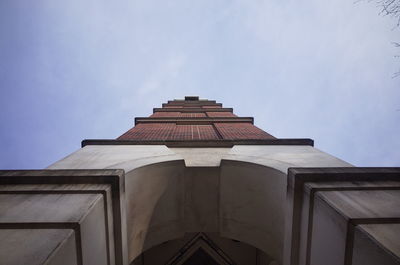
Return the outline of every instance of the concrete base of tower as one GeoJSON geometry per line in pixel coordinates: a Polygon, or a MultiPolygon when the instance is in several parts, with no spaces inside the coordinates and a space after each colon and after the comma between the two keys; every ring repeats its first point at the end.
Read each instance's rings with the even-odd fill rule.
{"type": "Polygon", "coordinates": [[[49,166],[48,169],[57,169],[74,168],[78,169],[101,168],[120,168],[128,172],[141,166],[161,162],[177,160],[184,160],[186,167],[219,167],[221,160],[231,160],[244,161],[270,167],[278,170],[286,174],[289,167],[348,167],[353,166],[346,162],[308,145],[238,145],[231,147],[197,148],[184,147],[176,148],[169,148],[164,145],[87,145],[61,160],[49,166]]]}
{"type": "Polygon", "coordinates": [[[193,260],[203,258],[218,264],[282,264],[286,265],[399,264],[400,250],[399,230],[400,226],[400,168],[357,168],[309,146],[236,146],[232,148],[168,148],[164,146],[87,146],[43,171],[0,171],[0,260],[10,264],[117,264],[125,265],[150,262],[161,262],[190,265],[193,260]],[[125,171],[109,168],[121,168],[125,171]]]}

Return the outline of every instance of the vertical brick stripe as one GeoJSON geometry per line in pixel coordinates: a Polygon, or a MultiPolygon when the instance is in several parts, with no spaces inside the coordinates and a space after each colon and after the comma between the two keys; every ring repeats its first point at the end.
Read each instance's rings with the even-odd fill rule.
{"type": "Polygon", "coordinates": [[[182,112],[184,113],[181,113],[180,117],[187,117],[191,118],[202,117],[206,117],[205,113],[190,113],[186,112],[188,113],[182,112]]]}
{"type": "Polygon", "coordinates": [[[172,140],[191,140],[193,139],[192,134],[193,133],[190,125],[175,125],[173,132],[169,139],[172,140]]]}
{"type": "Polygon", "coordinates": [[[199,130],[199,139],[204,140],[213,140],[220,139],[217,133],[212,125],[196,125],[198,130],[199,130]]]}
{"type": "Polygon", "coordinates": [[[156,112],[149,117],[180,117],[181,113],[182,112],[156,112]]]}
{"type": "Polygon", "coordinates": [[[187,117],[191,118],[202,117],[206,117],[205,113],[199,112],[199,113],[181,112],[156,112],[149,117],[169,117],[173,118],[178,117],[187,117]]]}
{"type": "Polygon", "coordinates": [[[206,105],[202,106],[202,108],[221,108],[221,106],[211,105],[206,105]]]}
{"type": "Polygon", "coordinates": [[[166,140],[173,131],[175,124],[173,123],[153,123],[149,124],[139,124],[134,127],[118,138],[116,139],[123,140],[166,140]]]}
{"type": "Polygon", "coordinates": [[[206,112],[209,117],[237,117],[236,115],[230,112],[206,112]]]}
{"type": "Polygon", "coordinates": [[[169,138],[171,140],[215,140],[219,139],[217,134],[212,125],[176,125],[174,129],[174,130],[169,138]]]}
{"type": "Polygon", "coordinates": [[[173,123],[150,123],[148,124],[139,124],[134,127],[124,134],[117,138],[119,140],[210,140],[214,140],[219,139],[218,135],[212,125],[177,125],[173,123]]]}
{"type": "Polygon", "coordinates": [[[276,138],[253,125],[249,123],[214,123],[215,126],[224,139],[233,139],[231,140],[240,139],[274,139],[276,138]]]}

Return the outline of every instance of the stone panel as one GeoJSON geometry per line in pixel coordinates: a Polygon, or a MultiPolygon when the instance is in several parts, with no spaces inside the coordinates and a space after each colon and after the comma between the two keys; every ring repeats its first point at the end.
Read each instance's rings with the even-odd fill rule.
{"type": "MultiPolygon", "coordinates": [[[[396,168],[297,168],[289,170],[288,183],[288,200],[284,262],[284,265],[295,264],[317,264],[327,258],[335,264],[351,264],[353,250],[354,232],[360,225],[369,224],[377,224],[400,223],[400,169],[396,168]]],[[[382,240],[377,233],[373,236],[376,244],[382,244],[382,240]]]]}
{"type": "Polygon", "coordinates": [[[255,164],[223,160],[221,164],[220,205],[220,232],[222,237],[233,238],[248,243],[262,250],[274,258],[280,261],[282,257],[284,220],[284,211],[286,188],[286,179],[284,174],[277,170],[261,166],[255,164]]]}
{"type": "Polygon", "coordinates": [[[76,240],[74,230],[70,229],[0,229],[0,263],[7,265],[39,265],[43,264],[56,265],[77,265],[78,263],[76,240]]]}
{"type": "MultiPolygon", "coordinates": [[[[17,231],[19,240],[43,242],[52,243],[51,234],[44,234],[40,235],[31,231],[49,230],[62,231],[69,229],[73,231],[76,260],[76,264],[110,265],[119,264],[127,264],[124,249],[126,245],[124,239],[126,235],[125,220],[125,208],[121,207],[124,203],[123,175],[123,171],[119,170],[36,170],[34,171],[0,171],[0,228],[0,232],[9,229],[17,231]]],[[[70,241],[63,240],[58,243],[57,252],[45,253],[46,249],[42,247],[43,253],[55,259],[48,260],[46,264],[62,264],[69,261],[68,257],[73,257],[72,253],[64,258],[62,253],[70,253],[71,245],[70,241]],[[59,248],[67,241],[66,248],[59,248]]],[[[7,259],[9,254],[3,253],[6,257],[0,257],[0,260],[7,259]]],[[[31,263],[42,261],[34,258],[31,263]]],[[[25,254],[21,250],[20,254],[25,254]]]]}
{"type": "Polygon", "coordinates": [[[219,199],[219,194],[220,172],[219,168],[185,168],[185,182],[184,191],[185,195],[184,210],[185,232],[219,232],[219,204],[217,203],[219,199]]]}
{"type": "Polygon", "coordinates": [[[400,265],[400,246],[399,242],[400,230],[400,224],[369,224],[367,225],[360,225],[356,227],[354,237],[354,244],[352,261],[352,265],[374,265],[378,264],[391,265],[400,265]]]}

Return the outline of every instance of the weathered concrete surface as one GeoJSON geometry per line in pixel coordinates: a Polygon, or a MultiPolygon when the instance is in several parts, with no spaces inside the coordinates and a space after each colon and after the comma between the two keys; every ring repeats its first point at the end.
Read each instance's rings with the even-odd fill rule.
{"type": "MultiPolygon", "coordinates": [[[[109,184],[35,184],[37,185],[29,184],[21,184],[17,185],[0,185],[0,193],[9,194],[24,194],[34,193],[37,195],[46,195],[50,194],[55,195],[69,194],[70,198],[76,194],[84,193],[85,195],[89,193],[99,196],[104,196],[104,200],[107,204],[106,209],[106,218],[105,223],[107,223],[106,229],[107,234],[105,242],[108,244],[107,251],[109,254],[110,263],[113,264],[115,260],[115,250],[114,237],[112,204],[111,195],[111,188],[109,184]]],[[[61,211],[65,211],[57,201],[49,201],[52,203],[56,202],[59,205],[54,205],[61,211]]],[[[103,224],[102,220],[99,222],[95,222],[99,225],[103,224]]],[[[75,206],[79,210],[83,210],[86,215],[85,209],[80,209],[75,206]]],[[[97,218],[103,214],[98,214],[97,218]]],[[[70,208],[66,212],[71,210],[70,208]]],[[[79,214],[76,211],[75,214],[79,214]]],[[[103,235],[100,232],[99,235],[103,235]]],[[[92,236],[87,238],[93,238],[92,236]]],[[[102,258],[102,255],[98,256],[102,258]]]]}
{"type": "Polygon", "coordinates": [[[219,202],[221,193],[220,192],[220,172],[219,168],[195,168],[191,167],[185,169],[184,186],[184,218],[185,232],[196,232],[200,231],[207,232],[219,232],[219,223],[220,217],[219,215],[221,202],[219,202]]]}
{"type": "Polygon", "coordinates": [[[77,257],[75,241],[75,235],[73,229],[0,229],[0,264],[9,265],[40,265],[44,264],[59,265],[73,265],[77,264],[77,257]]]}
{"type": "MultiPolygon", "coordinates": [[[[331,261],[335,260],[343,263],[345,258],[347,263],[351,262],[351,244],[354,227],[364,223],[396,222],[398,220],[396,210],[390,209],[389,205],[398,210],[399,200],[396,195],[400,185],[400,168],[366,168],[344,167],[334,168],[324,167],[322,168],[290,168],[288,178],[287,207],[286,211],[284,265],[308,265],[312,259],[317,260],[321,258],[316,264],[324,258],[335,257],[331,261]],[[340,231],[345,231],[340,240],[331,242],[322,239],[329,237],[329,231],[334,231],[335,227],[326,228],[329,224],[341,226],[340,231]],[[321,236],[320,246],[315,241],[318,236],[321,236]],[[320,213],[325,211],[325,214],[316,215],[317,205],[320,213]],[[331,255],[319,255],[318,253],[331,252],[331,255]],[[391,200],[385,206],[385,200],[391,200]],[[319,206],[325,204],[327,209],[319,206]],[[341,250],[340,254],[332,252],[341,250]],[[321,231],[315,235],[314,231],[321,231]],[[328,212],[334,215],[329,217],[328,212]],[[317,256],[312,256],[313,252],[317,256]],[[332,223],[336,218],[336,222],[332,223]]],[[[340,233],[336,233],[331,237],[335,238],[340,233]]]]}
{"type": "Polygon", "coordinates": [[[184,184],[184,166],[183,161],[173,161],[143,167],[131,172],[126,175],[126,197],[129,258],[132,260],[143,251],[153,246],[169,240],[183,236],[184,232],[183,214],[184,214],[183,204],[184,198],[183,188],[184,184]]]}
{"type": "Polygon", "coordinates": [[[234,146],[228,156],[223,158],[227,159],[243,161],[259,164],[274,168],[286,173],[289,167],[347,167],[352,165],[344,161],[330,155],[310,146],[283,146],[275,145],[277,146],[237,145],[239,146],[234,146]]]}
{"type": "Polygon", "coordinates": [[[242,241],[257,247],[270,255],[277,260],[281,260],[283,244],[283,232],[286,183],[286,175],[277,170],[246,162],[230,161],[223,160],[219,168],[193,167],[185,168],[183,161],[174,161],[145,166],[132,171],[126,175],[126,188],[128,235],[129,254],[130,260],[134,259],[142,252],[163,242],[181,237],[188,232],[209,232],[220,233],[221,236],[242,241]]]}
{"type": "Polygon", "coordinates": [[[339,211],[342,215],[352,219],[371,218],[395,218],[400,217],[400,190],[354,190],[348,191],[343,190],[339,191],[324,191],[318,192],[318,196],[323,200],[329,203],[331,207],[339,211]]]}
{"type": "Polygon", "coordinates": [[[0,265],[5,260],[7,265],[34,264],[85,264],[102,265],[127,264],[124,260],[123,253],[127,254],[124,238],[126,234],[124,209],[120,208],[120,203],[125,204],[123,190],[123,172],[119,170],[38,170],[11,171],[0,171],[0,234],[2,238],[0,249],[0,265]]]}
{"type": "Polygon", "coordinates": [[[132,146],[121,145],[117,146],[86,146],[80,149],[61,160],[49,166],[48,169],[94,169],[113,168],[123,169],[127,172],[144,165],[160,162],[183,159],[182,157],[176,154],[163,145],[138,145],[132,146]]]}
{"type": "Polygon", "coordinates": [[[223,237],[233,238],[250,244],[262,250],[281,263],[283,247],[284,216],[286,189],[286,175],[277,170],[262,166],[243,162],[231,161],[223,161],[221,167],[220,192],[220,232],[223,237]]]}
{"type": "MultiPolygon", "coordinates": [[[[104,203],[102,195],[94,194],[0,194],[0,226],[6,226],[10,224],[16,228],[25,229],[32,229],[36,227],[50,228],[55,226],[61,228],[76,227],[74,230],[79,233],[79,237],[81,241],[81,249],[82,257],[78,257],[78,261],[82,259],[83,264],[104,265],[108,264],[107,252],[108,254],[106,233],[108,233],[105,221],[104,203]]],[[[65,240],[65,229],[61,229],[59,236],[54,230],[52,234],[42,235],[37,234],[36,240],[46,242],[41,251],[49,256],[53,253],[49,246],[63,244],[65,240]]],[[[26,240],[26,235],[20,232],[12,234],[15,236],[19,234],[20,238],[14,238],[14,242],[8,239],[7,242],[17,250],[19,246],[16,242],[26,240]]],[[[33,234],[31,231],[27,236],[33,240],[33,234]]],[[[40,252],[39,248],[36,252],[40,252]]]]}
{"type": "Polygon", "coordinates": [[[314,201],[314,213],[311,242],[310,265],[337,265],[344,264],[345,258],[347,227],[347,220],[336,214],[334,209],[326,206],[323,200],[319,198],[314,201]]]}
{"type": "Polygon", "coordinates": [[[359,229],[363,231],[371,237],[379,241],[380,245],[386,249],[390,253],[397,257],[400,257],[400,242],[399,238],[400,232],[400,224],[397,223],[387,224],[369,224],[359,225],[359,229]]]}
{"type": "Polygon", "coordinates": [[[102,200],[102,196],[94,194],[11,194],[0,194],[0,223],[17,223],[50,222],[80,222],[95,204],[102,200]]]}
{"type": "Polygon", "coordinates": [[[242,145],[231,148],[170,148],[160,145],[143,146],[137,145],[98,146],[90,145],[83,148],[49,167],[53,169],[70,168],[123,168],[126,172],[127,212],[129,255],[131,261],[143,251],[161,243],[182,236],[186,232],[218,232],[225,237],[232,238],[251,244],[265,251],[277,260],[281,262],[283,242],[284,206],[286,191],[286,172],[289,167],[299,166],[344,167],[351,165],[309,146],[268,146],[242,145]]]}
{"type": "MultiPolygon", "coordinates": [[[[364,259],[363,248],[356,247],[356,243],[360,246],[372,246],[370,253],[380,252],[379,259],[384,260],[399,256],[395,250],[400,243],[399,236],[388,236],[398,234],[395,224],[400,224],[400,168],[347,168],[290,168],[289,175],[287,200],[286,233],[284,259],[284,265],[295,264],[305,265],[312,264],[329,264],[334,265],[351,264],[352,260],[359,262],[364,259]],[[377,225],[375,230],[367,232],[364,227],[373,228],[372,224],[377,225]]],[[[371,256],[370,260],[376,260],[371,256]]],[[[375,264],[387,264],[379,262],[375,264]]]]}
{"type": "Polygon", "coordinates": [[[81,230],[82,252],[82,258],[83,264],[104,265],[108,265],[110,261],[108,260],[107,231],[108,228],[105,222],[106,218],[104,210],[104,202],[103,198],[99,198],[98,202],[91,207],[90,211],[87,211],[85,218],[81,219],[80,223],[81,225],[80,232],[81,230]]]}
{"type": "MultiPolygon", "coordinates": [[[[77,222],[80,227],[57,227],[63,229],[73,229],[75,234],[79,232],[80,246],[76,245],[77,262],[85,264],[115,264],[127,264],[146,251],[167,241],[175,240],[191,232],[214,233],[224,238],[234,239],[258,248],[277,264],[281,264],[283,257],[290,257],[283,261],[285,265],[331,264],[336,265],[352,261],[348,250],[354,251],[354,260],[363,255],[363,248],[349,248],[351,240],[360,245],[376,244],[377,249],[382,250],[380,260],[398,255],[398,239],[390,235],[398,228],[387,224],[400,221],[399,179],[391,177],[394,170],[360,169],[309,146],[235,146],[231,148],[169,148],[157,145],[149,146],[132,145],[128,146],[99,146],[89,145],[48,167],[52,169],[85,169],[69,171],[46,170],[38,172],[10,171],[1,173],[0,198],[0,225],[4,229],[15,229],[10,224],[36,225],[42,223],[69,225],[77,222]],[[126,170],[126,183],[120,178],[108,178],[104,175],[116,173],[110,168],[118,168],[126,170]],[[286,174],[289,167],[298,167],[309,172],[305,175],[298,170],[299,178],[286,174]],[[371,222],[380,226],[375,228],[362,226],[371,222]],[[374,240],[366,241],[356,235],[366,235],[374,240]],[[287,251],[283,251],[284,243],[287,251]]],[[[63,252],[55,252],[53,245],[43,246],[43,250],[56,260],[61,257],[50,253],[71,253],[73,243],[69,243],[63,252]]],[[[65,243],[65,237],[61,237],[57,244],[65,243]]],[[[23,240],[23,235],[14,241],[23,240]]],[[[52,227],[35,227],[43,229],[52,227]]]]}
{"type": "Polygon", "coordinates": [[[148,164],[160,162],[184,159],[186,166],[205,167],[214,167],[220,164],[221,159],[244,161],[268,166],[279,170],[285,173],[289,167],[341,167],[352,166],[346,162],[320,151],[310,146],[275,146],[239,145],[232,148],[168,148],[162,145],[120,145],[116,146],[108,145],[100,146],[90,145],[80,149],[72,154],[48,167],[49,169],[82,168],[80,169],[99,168],[120,168],[128,172],[138,167],[148,164]]]}
{"type": "Polygon", "coordinates": [[[219,167],[220,165],[221,159],[231,152],[231,148],[168,148],[173,152],[179,155],[184,159],[186,167],[219,167]]]}
{"type": "Polygon", "coordinates": [[[352,260],[352,265],[373,265],[377,264],[394,265],[400,264],[400,224],[363,224],[365,225],[360,225],[356,228],[354,238],[354,248],[352,260]]]}
{"type": "Polygon", "coordinates": [[[400,243],[399,236],[399,228],[400,224],[388,224],[385,222],[396,222],[400,216],[400,190],[367,190],[345,191],[341,191],[325,191],[317,192],[317,197],[314,204],[313,227],[312,234],[310,260],[311,265],[323,264],[332,265],[348,264],[353,260],[357,264],[398,264],[400,255],[399,250],[400,243]],[[367,223],[371,222],[377,223],[373,225],[367,223]]]}

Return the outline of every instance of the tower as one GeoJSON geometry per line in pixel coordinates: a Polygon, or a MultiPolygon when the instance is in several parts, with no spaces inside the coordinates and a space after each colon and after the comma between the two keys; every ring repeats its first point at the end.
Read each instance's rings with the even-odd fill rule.
{"type": "Polygon", "coordinates": [[[43,170],[0,172],[0,261],[5,264],[66,264],[143,265],[246,264],[263,265],[282,264],[287,265],[400,264],[400,170],[396,168],[359,168],[314,148],[312,139],[279,139],[254,126],[252,117],[237,117],[232,110],[215,101],[189,96],[182,100],[172,100],[155,109],[150,117],[136,118],[134,127],[114,140],[83,140],[81,149],[43,170]]]}

